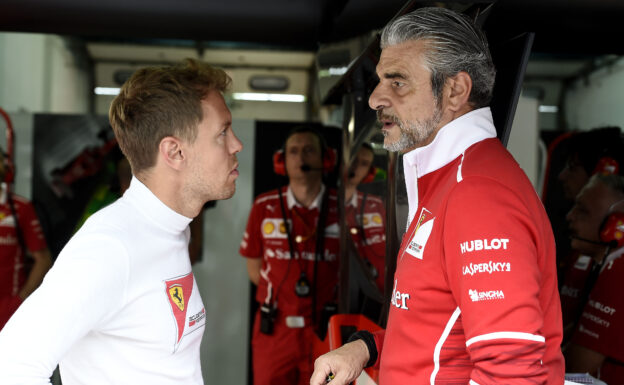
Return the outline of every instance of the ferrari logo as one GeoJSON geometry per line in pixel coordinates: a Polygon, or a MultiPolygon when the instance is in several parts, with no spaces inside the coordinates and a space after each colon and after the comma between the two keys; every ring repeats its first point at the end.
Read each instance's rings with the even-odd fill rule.
{"type": "Polygon", "coordinates": [[[168,291],[171,299],[173,303],[175,303],[180,310],[180,311],[184,311],[185,305],[184,295],[182,286],[178,284],[176,284],[169,287],[168,291]]]}

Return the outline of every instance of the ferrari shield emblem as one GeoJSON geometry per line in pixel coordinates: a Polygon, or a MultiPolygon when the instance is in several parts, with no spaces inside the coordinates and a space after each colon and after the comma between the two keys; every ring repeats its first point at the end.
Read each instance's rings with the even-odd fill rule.
{"type": "Polygon", "coordinates": [[[174,284],[168,289],[171,300],[178,307],[180,311],[184,311],[185,305],[183,288],[182,286],[178,284],[174,284]]]}
{"type": "Polygon", "coordinates": [[[165,292],[175,322],[176,334],[176,347],[180,342],[184,333],[186,315],[188,308],[188,304],[193,291],[194,281],[192,273],[185,274],[186,275],[168,280],[165,281],[165,292]]]}

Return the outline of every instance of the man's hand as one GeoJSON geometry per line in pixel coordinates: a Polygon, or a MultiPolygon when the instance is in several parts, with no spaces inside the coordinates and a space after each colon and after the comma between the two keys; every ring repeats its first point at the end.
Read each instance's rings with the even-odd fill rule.
{"type": "Polygon", "coordinates": [[[346,385],[353,381],[359,376],[369,359],[369,351],[363,340],[357,340],[346,344],[339,348],[323,355],[316,359],[314,366],[314,371],[310,380],[310,385],[322,385],[326,384],[326,379],[331,372],[335,377],[331,380],[331,385],[346,385]]]}

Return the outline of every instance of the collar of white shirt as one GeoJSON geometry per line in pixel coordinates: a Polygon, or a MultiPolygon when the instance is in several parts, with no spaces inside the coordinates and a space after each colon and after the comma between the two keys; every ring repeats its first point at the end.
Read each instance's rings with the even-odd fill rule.
{"type": "MultiPolygon", "coordinates": [[[[286,193],[288,209],[291,210],[295,206],[303,207],[296,199],[289,185],[286,193]]],[[[320,208],[322,201],[323,195],[325,191],[325,186],[322,184],[319,192],[310,206],[306,208],[311,210],[315,208],[320,208]]]]}

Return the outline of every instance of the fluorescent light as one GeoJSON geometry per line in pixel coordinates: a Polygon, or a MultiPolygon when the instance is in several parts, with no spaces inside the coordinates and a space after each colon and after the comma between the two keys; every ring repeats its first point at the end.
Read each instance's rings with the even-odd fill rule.
{"type": "Polygon", "coordinates": [[[286,102],[297,102],[299,103],[307,101],[305,95],[295,94],[281,94],[259,93],[233,93],[232,95],[233,99],[237,100],[256,101],[263,101],[286,102]]]}
{"type": "Polygon", "coordinates": [[[342,67],[331,67],[328,69],[329,75],[338,76],[340,76],[346,73],[349,67],[348,66],[344,66],[342,67]]]}
{"type": "Polygon", "coordinates": [[[330,67],[327,69],[322,69],[318,71],[318,77],[323,78],[333,76],[341,76],[345,74],[348,70],[349,68],[348,66],[344,66],[342,67],[330,67]]]}
{"type": "Polygon", "coordinates": [[[95,87],[94,92],[97,95],[110,95],[114,96],[119,94],[120,90],[120,88],[116,87],[95,87]]]}
{"type": "Polygon", "coordinates": [[[538,110],[538,112],[545,113],[557,113],[558,111],[558,106],[554,105],[539,105],[538,110]]]}

